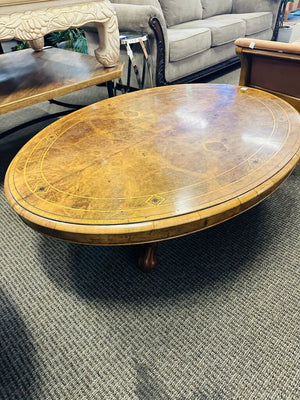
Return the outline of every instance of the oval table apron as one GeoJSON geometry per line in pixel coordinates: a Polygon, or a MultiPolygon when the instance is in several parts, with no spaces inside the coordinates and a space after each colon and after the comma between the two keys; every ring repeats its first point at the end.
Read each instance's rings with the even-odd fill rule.
{"type": "Polygon", "coordinates": [[[81,109],[51,124],[31,139],[19,152],[10,165],[5,178],[5,190],[9,203],[28,225],[39,232],[65,241],[94,245],[119,245],[148,243],[139,261],[140,267],[145,270],[153,269],[157,261],[156,252],[157,242],[198,231],[228,220],[255,205],[273,192],[289,175],[299,160],[300,130],[299,114],[289,104],[274,96],[259,90],[229,85],[187,84],[149,89],[111,98],[81,109]]]}

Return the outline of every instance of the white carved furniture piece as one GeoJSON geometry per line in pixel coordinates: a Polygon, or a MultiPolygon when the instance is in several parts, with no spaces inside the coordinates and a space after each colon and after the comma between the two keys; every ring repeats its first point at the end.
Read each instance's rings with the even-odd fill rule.
{"type": "Polygon", "coordinates": [[[93,1],[89,0],[17,0],[10,2],[6,0],[0,0],[0,42],[15,39],[29,42],[32,48],[19,51],[0,54],[0,115],[9,112],[41,102],[49,100],[92,86],[106,83],[109,96],[113,96],[113,79],[119,79],[122,75],[123,63],[118,60],[120,51],[118,21],[115,12],[108,0],[93,1]],[[99,45],[95,52],[95,56],[48,46],[44,47],[44,36],[52,32],[64,31],[70,28],[78,28],[86,24],[94,24],[98,30],[99,38],[99,45]]]}
{"type": "Polygon", "coordinates": [[[96,58],[103,66],[108,67],[115,66],[119,59],[120,44],[119,43],[119,33],[117,19],[115,12],[108,0],[100,0],[96,1],[84,0],[31,0],[18,0],[14,1],[0,0],[0,41],[5,41],[15,39],[23,41],[28,41],[33,49],[37,51],[42,51],[44,44],[44,36],[52,32],[59,31],[63,31],[69,28],[78,28],[90,23],[94,24],[98,30],[99,38],[99,46],[95,51],[96,58]]]}

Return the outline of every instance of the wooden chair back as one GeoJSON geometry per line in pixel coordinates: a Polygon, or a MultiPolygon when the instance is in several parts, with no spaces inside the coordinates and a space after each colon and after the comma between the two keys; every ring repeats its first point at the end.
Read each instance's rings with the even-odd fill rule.
{"type": "Polygon", "coordinates": [[[285,43],[247,38],[242,38],[235,41],[236,48],[236,52],[239,56],[241,61],[240,85],[264,90],[274,94],[280,97],[288,102],[300,112],[300,41],[292,43],[285,43]]]}

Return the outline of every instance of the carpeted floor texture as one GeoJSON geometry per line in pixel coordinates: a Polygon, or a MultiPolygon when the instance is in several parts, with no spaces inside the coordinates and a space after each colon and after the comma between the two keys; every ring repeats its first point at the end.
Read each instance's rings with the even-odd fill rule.
{"type": "MultiPolygon", "coordinates": [[[[137,247],[92,247],[65,243],[41,236],[26,226],[9,206],[4,195],[3,185],[4,175],[10,161],[21,146],[44,126],[52,122],[53,118],[38,124],[28,124],[34,117],[56,113],[56,106],[44,103],[1,116],[1,133],[12,130],[8,136],[0,138],[0,217],[0,400],[296,400],[300,399],[299,345],[300,205],[299,199],[300,177],[299,165],[290,177],[271,197],[247,212],[223,224],[195,234],[161,243],[159,250],[159,268],[150,274],[141,273],[136,266],[137,247]],[[14,129],[21,123],[25,124],[24,128],[14,129]]],[[[76,101],[95,101],[102,88],[92,88],[85,91],[84,100],[74,95],[76,101]]]]}

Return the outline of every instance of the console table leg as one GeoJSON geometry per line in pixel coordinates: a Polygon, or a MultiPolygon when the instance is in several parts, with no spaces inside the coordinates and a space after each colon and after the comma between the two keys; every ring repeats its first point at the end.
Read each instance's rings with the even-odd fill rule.
{"type": "Polygon", "coordinates": [[[100,47],[95,50],[95,56],[98,61],[105,67],[110,67],[115,66],[118,61],[119,57],[120,49],[120,45],[119,32],[117,22],[117,18],[114,13],[111,17],[110,21],[103,23],[94,23],[98,31],[100,47]]]}
{"type": "Polygon", "coordinates": [[[109,98],[114,97],[115,93],[114,92],[114,82],[112,81],[107,81],[106,84],[109,98]]]}
{"type": "Polygon", "coordinates": [[[144,272],[148,272],[152,271],[157,265],[158,261],[157,253],[158,255],[158,242],[155,242],[147,244],[141,246],[140,253],[138,261],[138,265],[140,269],[144,272]]]}

